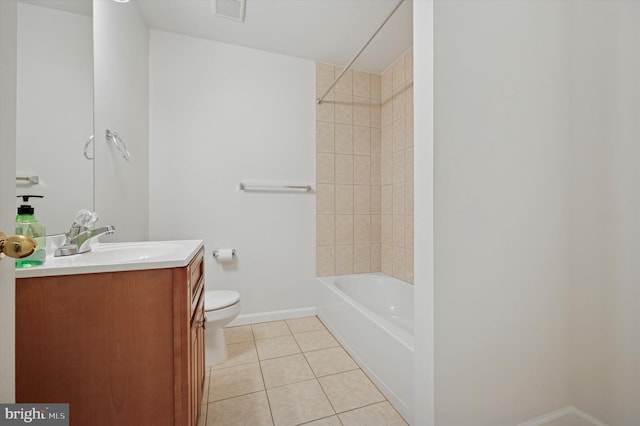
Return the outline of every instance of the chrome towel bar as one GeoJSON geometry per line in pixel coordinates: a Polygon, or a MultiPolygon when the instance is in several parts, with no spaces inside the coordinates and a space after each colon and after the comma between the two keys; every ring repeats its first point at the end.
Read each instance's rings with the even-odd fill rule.
{"type": "Polygon", "coordinates": [[[18,176],[17,175],[16,180],[23,181],[27,181],[32,184],[38,184],[39,182],[39,176],[18,176]]]}
{"type": "Polygon", "coordinates": [[[271,192],[280,191],[296,191],[307,192],[312,191],[312,185],[289,185],[285,184],[281,185],[275,184],[247,184],[241,181],[238,188],[243,191],[273,191],[271,192]]]}

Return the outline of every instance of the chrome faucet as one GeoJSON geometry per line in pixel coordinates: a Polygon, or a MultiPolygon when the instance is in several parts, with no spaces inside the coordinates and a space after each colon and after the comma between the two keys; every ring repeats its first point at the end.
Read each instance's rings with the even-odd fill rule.
{"type": "Polygon", "coordinates": [[[113,234],[116,230],[114,226],[110,225],[99,228],[90,228],[97,220],[97,214],[91,212],[87,210],[81,210],[70,229],[66,234],[65,243],[55,250],[54,257],[66,256],[85,253],[91,250],[91,244],[94,239],[103,235],[113,234]]]}

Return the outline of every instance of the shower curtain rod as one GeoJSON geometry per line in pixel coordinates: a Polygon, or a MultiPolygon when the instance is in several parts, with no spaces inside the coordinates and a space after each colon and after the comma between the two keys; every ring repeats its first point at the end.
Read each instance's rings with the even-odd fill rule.
{"type": "Polygon", "coordinates": [[[391,17],[402,4],[406,0],[400,0],[386,18],[369,39],[360,50],[353,58],[344,68],[328,89],[325,91],[323,95],[316,99],[316,104],[321,104],[324,99],[331,90],[337,83],[344,74],[352,65],[384,26],[391,17]]]}

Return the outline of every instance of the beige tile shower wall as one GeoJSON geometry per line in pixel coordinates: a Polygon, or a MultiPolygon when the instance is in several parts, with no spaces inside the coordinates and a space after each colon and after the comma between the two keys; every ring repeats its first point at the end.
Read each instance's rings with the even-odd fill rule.
{"type": "Polygon", "coordinates": [[[414,279],[413,254],[414,221],[413,210],[414,187],[413,172],[413,56],[411,48],[382,74],[381,84],[381,265],[382,272],[412,283],[414,279]]]}
{"type": "MultiPolygon", "coordinates": [[[[317,237],[316,266],[318,276],[382,271],[408,281],[413,281],[413,137],[412,54],[409,50],[383,76],[350,69],[316,109],[316,127],[317,237]],[[391,137],[383,149],[384,127],[391,137]],[[401,109],[399,103],[393,111],[393,98],[402,103],[401,109]],[[384,78],[390,79],[387,88],[383,89],[384,78]],[[383,115],[390,108],[390,114],[385,123],[383,115]],[[392,80],[395,68],[397,81],[392,80]],[[390,106],[384,107],[385,98],[390,106]],[[394,125],[398,128],[394,137],[394,125]],[[394,166],[394,154],[398,157],[394,166]],[[397,189],[394,197],[394,183],[397,189]]],[[[342,68],[327,64],[316,64],[316,92],[319,97],[331,84],[342,68]]]]}
{"type": "MultiPolygon", "coordinates": [[[[317,257],[316,266],[318,276],[378,271],[381,267],[380,206],[380,188],[381,110],[380,106],[381,86],[381,75],[349,69],[321,104],[317,106],[316,123],[316,167],[317,195],[316,203],[317,217],[317,257]]],[[[328,88],[342,69],[330,64],[316,64],[316,91],[318,97],[328,88]]]]}

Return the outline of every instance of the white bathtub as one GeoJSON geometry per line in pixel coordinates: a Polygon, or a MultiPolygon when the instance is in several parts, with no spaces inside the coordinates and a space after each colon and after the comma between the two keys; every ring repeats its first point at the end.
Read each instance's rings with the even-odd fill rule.
{"type": "Polygon", "coordinates": [[[368,273],[317,278],[317,307],[319,317],[327,327],[409,423],[413,421],[414,356],[413,333],[413,286],[407,283],[381,273],[368,273]]]}

